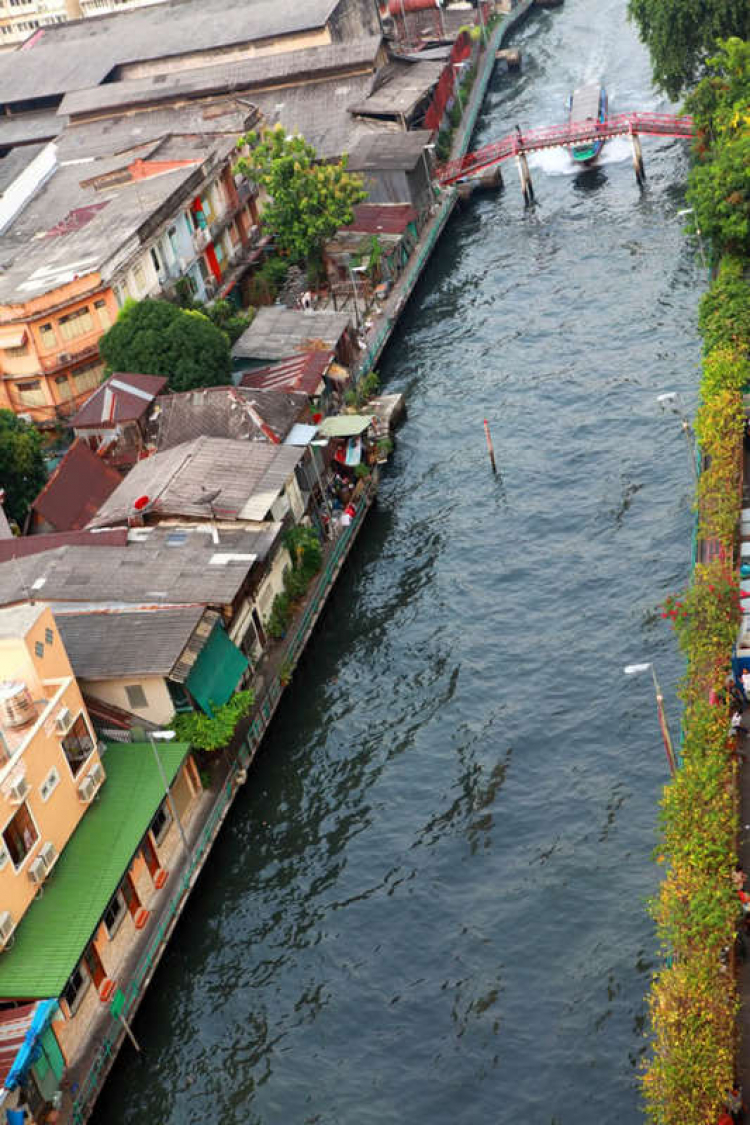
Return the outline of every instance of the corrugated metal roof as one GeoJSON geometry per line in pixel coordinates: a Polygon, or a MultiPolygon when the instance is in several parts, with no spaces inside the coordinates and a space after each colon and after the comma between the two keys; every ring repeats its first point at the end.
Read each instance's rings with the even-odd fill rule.
{"type": "Polygon", "coordinates": [[[356,436],[364,432],[373,422],[372,416],[352,415],[335,415],[324,419],[320,425],[319,430],[322,437],[347,437],[356,436]]]}
{"type": "Polygon", "coordinates": [[[290,80],[296,84],[308,83],[313,76],[318,81],[328,72],[336,73],[362,67],[372,72],[382,40],[377,36],[364,39],[254,57],[209,66],[111,83],[71,91],[62,100],[60,112],[71,116],[157,102],[179,98],[204,96],[228,91],[232,93],[285,84],[290,80]]]}
{"type": "Polygon", "coordinates": [[[70,545],[97,547],[110,546],[124,546],[127,541],[127,528],[117,528],[99,531],[83,530],[13,537],[8,540],[0,540],[0,563],[12,558],[19,558],[70,545]]]}
{"type": "Polygon", "coordinates": [[[371,203],[364,203],[354,206],[354,219],[352,223],[340,230],[350,232],[368,234],[401,234],[410,223],[415,223],[418,217],[415,209],[408,203],[387,204],[371,203]]]}
{"type": "Polygon", "coordinates": [[[284,394],[285,386],[251,390],[247,387],[221,386],[161,396],[152,416],[157,428],[156,446],[161,451],[202,436],[236,440],[280,443],[296,420],[307,407],[307,397],[302,394],[284,394]]]}
{"type": "Polygon", "coordinates": [[[169,526],[138,529],[130,533],[142,537],[142,541],[131,541],[124,547],[65,547],[0,564],[0,604],[10,604],[27,600],[31,590],[38,599],[54,604],[98,608],[137,605],[182,605],[194,603],[221,606],[231,604],[244,583],[251,565],[247,560],[248,553],[262,561],[274,547],[281,530],[281,523],[268,523],[259,528],[241,527],[219,527],[219,545],[215,543],[208,524],[180,530],[169,526]]]}
{"type": "Polygon", "coordinates": [[[8,52],[0,69],[0,103],[59,94],[100,84],[115,66],[146,59],[203,51],[291,34],[324,26],[339,0],[331,0],[259,0],[235,7],[226,4],[226,0],[182,0],[176,3],[160,4],[40,28],[32,49],[8,52]]]}
{"type": "Polygon", "coordinates": [[[90,428],[105,429],[112,428],[120,423],[139,419],[148,411],[154,398],[168,385],[166,377],[134,373],[115,373],[98,387],[69,423],[73,429],[90,428]]]}
{"type": "MultiPolygon", "coordinates": [[[[202,437],[155,455],[136,464],[120,486],[103,505],[90,526],[100,526],[127,521],[134,513],[134,502],[141,497],[149,497],[148,511],[156,515],[209,519],[213,513],[218,519],[264,519],[275,499],[279,495],[302,455],[302,451],[283,446],[207,437],[202,437]],[[245,515],[249,502],[262,496],[270,499],[260,515],[245,515]],[[211,496],[211,504],[202,498],[211,496]]],[[[253,511],[258,512],[258,504],[253,504],[253,511]]]]}
{"type": "Polygon", "coordinates": [[[24,1042],[27,1034],[30,1029],[38,1007],[38,1002],[26,1003],[13,1008],[0,1011],[0,1085],[4,1084],[18,1053],[24,1042]]]}
{"type": "Polygon", "coordinates": [[[332,350],[336,348],[343,335],[351,325],[351,317],[346,313],[292,310],[279,306],[267,306],[259,308],[251,324],[233,345],[231,354],[235,358],[253,358],[261,360],[281,360],[293,353],[314,350],[323,350],[321,344],[332,350]],[[318,346],[310,348],[313,343],[318,346]]]}
{"type": "Polygon", "coordinates": [[[432,134],[426,129],[390,134],[385,139],[375,135],[361,138],[350,152],[348,167],[350,171],[362,172],[373,171],[409,171],[414,169],[423,156],[425,146],[430,142],[432,134]]]}
{"type": "Polygon", "coordinates": [[[83,439],[79,437],[66,453],[32,504],[33,511],[58,531],[79,530],[83,528],[122,481],[121,475],[94,453],[83,439]]]}
{"type": "MultiPolygon", "coordinates": [[[[55,609],[55,620],[76,677],[89,680],[106,679],[129,675],[169,675],[206,611],[203,605],[169,608],[156,606],[147,611],[124,609],[119,610],[75,612],[55,609]]],[[[204,646],[205,637],[194,645],[197,653],[204,646]]]]}
{"type": "Polygon", "coordinates": [[[440,61],[400,62],[390,64],[374,92],[365,99],[350,106],[350,112],[359,115],[370,115],[389,116],[398,118],[402,116],[409,117],[423,100],[427,98],[440,79],[445,63],[440,61]]]}
{"type": "Polygon", "coordinates": [[[270,391],[299,391],[310,397],[317,393],[324,376],[334,357],[333,351],[328,350],[302,352],[288,357],[275,364],[247,373],[240,381],[241,387],[270,391]]]}
{"type": "MultiPolygon", "coordinates": [[[[108,745],[103,761],[107,776],[98,801],[89,807],[61,854],[42,894],[31,904],[16,928],[14,944],[0,956],[0,997],[28,999],[59,997],[91,938],[111,898],[124,875],[165,793],[150,743],[108,745]]],[[[173,780],[190,749],[185,743],[159,745],[158,752],[169,783],[173,780]]]]}

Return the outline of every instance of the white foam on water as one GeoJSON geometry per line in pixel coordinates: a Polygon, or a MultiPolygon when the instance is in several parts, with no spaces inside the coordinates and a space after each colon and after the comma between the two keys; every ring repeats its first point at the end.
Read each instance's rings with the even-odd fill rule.
{"type": "Polygon", "coordinates": [[[567,148],[550,149],[530,154],[527,159],[531,169],[538,169],[551,176],[577,175],[587,167],[594,167],[609,164],[618,163],[632,158],[630,142],[626,137],[617,137],[608,141],[604,146],[596,164],[591,166],[584,166],[579,163],[574,162],[567,148]]]}

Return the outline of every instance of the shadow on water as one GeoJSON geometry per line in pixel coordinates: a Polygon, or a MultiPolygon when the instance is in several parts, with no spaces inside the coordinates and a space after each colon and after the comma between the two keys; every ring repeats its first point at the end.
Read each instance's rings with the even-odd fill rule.
{"type": "MultiPolygon", "coordinates": [[[[434,1125],[555,1121],[562,1125],[636,1125],[642,1117],[634,1069],[644,1050],[644,993],[657,962],[652,927],[643,905],[659,880],[650,858],[665,771],[649,681],[622,675],[627,662],[655,660],[674,724],[680,663],[655,607],[686,579],[690,549],[690,485],[681,432],[660,415],[654,399],[666,387],[693,399],[699,350],[694,314],[703,279],[674,215],[682,204],[688,156],[677,143],[657,140],[644,147],[648,189],[638,192],[626,150],[609,147],[605,165],[572,175],[567,162],[547,158],[531,169],[540,206],[526,213],[510,167],[505,193],[474,198],[453,216],[379,368],[385,389],[406,391],[409,411],[378,500],[163,961],[134,1025],[145,1052],[140,1062],[125,1048],[94,1115],[97,1125],[173,1125],[214,1120],[230,1125],[402,1123],[405,1117],[434,1125]],[[489,471],[482,421],[490,421],[501,479],[489,471]]],[[[518,32],[526,66],[521,77],[494,78],[474,146],[526,125],[557,123],[571,89],[600,74],[622,109],[660,106],[622,0],[570,0],[564,9],[535,16],[518,32]]]]}

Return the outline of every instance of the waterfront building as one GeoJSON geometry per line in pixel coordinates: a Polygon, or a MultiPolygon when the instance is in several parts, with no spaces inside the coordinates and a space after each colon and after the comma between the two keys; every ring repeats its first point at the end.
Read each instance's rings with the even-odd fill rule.
{"type": "Polygon", "coordinates": [[[425,148],[431,139],[432,133],[427,130],[416,130],[397,134],[390,138],[387,146],[375,142],[373,138],[362,138],[350,152],[348,170],[361,175],[368,194],[368,202],[378,204],[409,203],[418,213],[421,226],[435,201],[425,148]]]}
{"type": "Polygon", "coordinates": [[[146,420],[155,399],[167,386],[167,377],[117,372],[108,378],[82,405],[70,422],[74,435],[84,441],[111,465],[123,470],[132,466],[144,453],[146,440],[146,420]]]}
{"type": "Polygon", "coordinates": [[[103,365],[98,353],[98,341],[128,297],[175,296],[180,279],[194,297],[205,301],[214,296],[232,261],[247,250],[257,233],[257,209],[249,183],[238,189],[232,169],[238,136],[255,117],[230,99],[212,110],[160,113],[69,128],[55,143],[26,149],[26,160],[0,200],[0,227],[3,237],[0,294],[0,404],[43,426],[72,415],[101,381],[103,365]]]}
{"type": "Polygon", "coordinates": [[[209,387],[162,396],[154,405],[149,419],[149,440],[155,450],[160,452],[201,436],[280,445],[296,423],[304,420],[309,413],[307,395],[296,390],[260,389],[229,385],[209,387]]]}
{"type": "Polygon", "coordinates": [[[43,605],[20,604],[0,611],[0,949],[9,944],[17,927],[87,809],[89,800],[105,780],[94,731],[51,611],[43,605]]]}
{"type": "Polygon", "coordinates": [[[85,441],[77,439],[64,455],[31,505],[26,532],[31,534],[82,530],[97,511],[102,502],[110,495],[122,480],[120,473],[108,465],[90,449],[85,441]]]}
{"type": "Polygon", "coordinates": [[[313,350],[332,351],[337,362],[348,369],[357,358],[359,348],[351,316],[348,312],[315,311],[284,308],[280,306],[258,308],[252,322],[231,348],[234,368],[243,374],[265,367],[271,363],[288,359],[294,353],[302,354],[313,350]]]}

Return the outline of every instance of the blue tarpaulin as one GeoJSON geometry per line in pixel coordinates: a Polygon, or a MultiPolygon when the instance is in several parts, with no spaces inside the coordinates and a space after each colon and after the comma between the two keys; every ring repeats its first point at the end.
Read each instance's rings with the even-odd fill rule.
{"type": "Polygon", "coordinates": [[[56,1009],[57,1005],[57,999],[49,999],[38,1002],[29,1026],[5,1080],[4,1085],[7,1089],[15,1089],[23,1079],[29,1067],[35,1060],[38,1048],[38,1042],[56,1009]]]}

